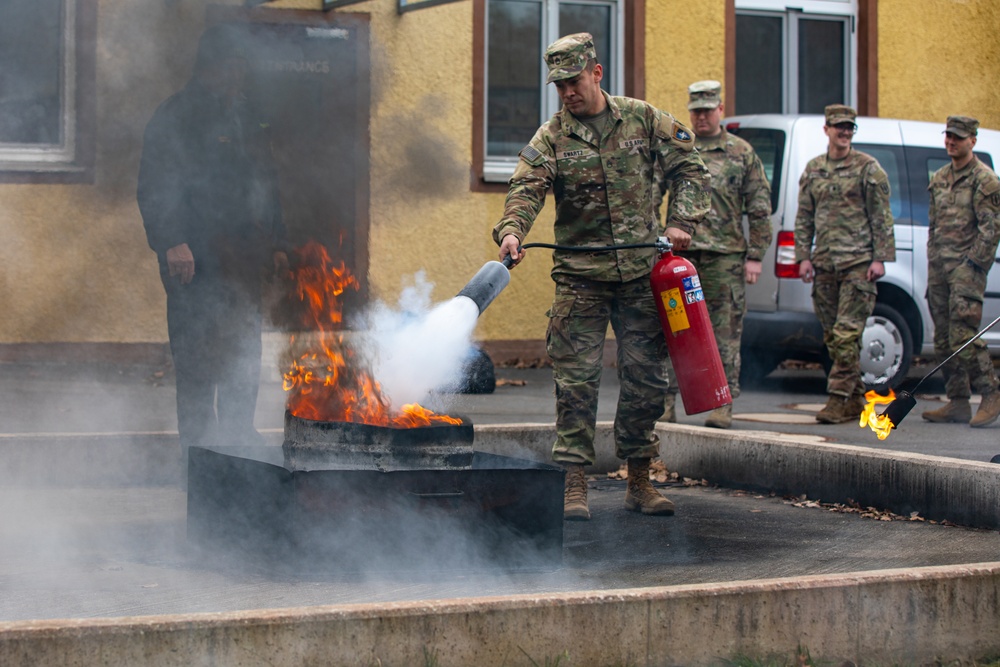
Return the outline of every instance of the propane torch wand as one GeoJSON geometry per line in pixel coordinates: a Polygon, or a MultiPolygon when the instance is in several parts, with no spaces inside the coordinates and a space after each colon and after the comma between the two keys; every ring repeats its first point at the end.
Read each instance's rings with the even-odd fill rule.
{"type": "Polygon", "coordinates": [[[891,422],[895,429],[916,404],[915,394],[918,387],[927,379],[939,370],[967,347],[982,336],[1000,321],[1000,317],[998,317],[968,340],[920,379],[910,391],[901,390],[896,399],[890,402],[882,414],[891,422]]]}

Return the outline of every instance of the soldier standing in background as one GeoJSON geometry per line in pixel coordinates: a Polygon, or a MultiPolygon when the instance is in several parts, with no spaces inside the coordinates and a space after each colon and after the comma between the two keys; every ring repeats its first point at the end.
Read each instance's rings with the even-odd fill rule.
{"type": "MultiPolygon", "coordinates": [[[[556,40],[545,52],[549,83],[554,81],[564,107],[542,126],[523,150],[511,180],[503,217],[492,230],[501,261],[508,257],[519,263],[525,255],[519,247],[533,225],[551,186],[556,198],[555,241],[562,246],[597,246],[654,243],[660,229],[653,214],[654,163],[672,183],[671,215],[667,221],[667,235],[679,250],[687,247],[692,233],[709,208],[708,174],[696,151],[690,131],[668,114],[636,99],[610,96],[599,87],[603,76],[590,33],[579,33],[556,40]]],[[[653,247],[599,252],[554,251],[552,277],[557,287],[549,318],[546,345],[553,364],[557,410],[557,435],[552,458],[567,469],[563,517],[574,520],[590,519],[584,466],[595,462],[594,439],[604,344],[610,322],[618,342],[617,368],[621,389],[614,428],[617,457],[627,460],[628,480],[625,504],[629,510],[656,515],[674,514],[674,505],[653,487],[649,479],[649,461],[659,453],[654,427],[664,408],[666,344],[648,279],[657,255],[653,247]]]]}
{"type": "Polygon", "coordinates": [[[187,85],[160,105],[146,127],[138,180],[137,198],[149,244],[156,253],[167,298],[167,328],[175,371],[178,430],[184,458],[189,447],[217,444],[261,444],[264,438],[253,427],[261,370],[262,279],[286,272],[288,264],[276,174],[272,160],[268,126],[247,103],[242,93],[248,69],[241,30],[221,24],[207,29],[201,39],[192,76],[187,85]]]}
{"type": "Polygon", "coordinates": [[[824,340],[832,365],[827,381],[828,402],[815,418],[820,423],[841,423],[858,419],[865,405],[864,386],[860,369],[860,339],[866,324],[874,309],[877,293],[875,282],[885,274],[884,263],[896,260],[888,176],[876,159],[852,148],[853,136],[857,130],[855,109],[838,104],[825,107],[825,132],[828,138],[828,152],[809,161],[800,179],[799,203],[795,226],[795,260],[800,262],[799,274],[805,283],[813,282],[814,309],[823,328],[824,340]]]}
{"type": "MultiPolygon", "coordinates": [[[[973,154],[979,123],[975,118],[951,115],[946,122],[945,147],[952,162],[935,172],[929,184],[928,281],[927,298],[935,329],[934,338],[935,354],[943,360],[976,334],[981,326],[984,296],[988,272],[993,265],[1000,235],[1000,178],[973,154]]],[[[982,427],[993,423],[1000,415],[1000,394],[997,377],[985,343],[979,339],[943,367],[948,403],[941,408],[924,412],[922,416],[927,421],[968,423],[973,427],[982,427]],[[969,401],[972,388],[982,394],[982,402],[973,418],[969,401]]]]}
{"type": "MultiPolygon", "coordinates": [[[[772,239],[770,188],[761,161],[748,142],[727,132],[722,125],[724,106],[721,99],[721,82],[708,80],[689,85],[689,108],[691,124],[696,136],[696,147],[711,175],[711,211],[696,231],[688,250],[677,253],[693,263],[699,275],[720,355],[733,399],[740,395],[740,348],[745,310],[746,284],[755,284],[762,269],[761,261],[772,239]],[[742,217],[745,211],[749,218],[749,241],[743,231],[742,217]]],[[[732,424],[732,404],[712,410],[705,422],[706,426],[726,429],[732,424]]],[[[671,364],[669,368],[670,387],[667,394],[665,420],[675,423],[677,387],[671,364]]]]}

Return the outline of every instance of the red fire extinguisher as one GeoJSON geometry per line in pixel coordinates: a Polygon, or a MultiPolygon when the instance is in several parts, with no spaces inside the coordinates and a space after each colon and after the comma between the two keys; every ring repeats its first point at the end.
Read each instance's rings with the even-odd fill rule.
{"type": "Polygon", "coordinates": [[[699,276],[691,262],[672,253],[672,246],[664,238],[656,245],[661,254],[653,269],[650,280],[685,411],[688,415],[706,412],[733,402],[705,302],[699,276]]]}

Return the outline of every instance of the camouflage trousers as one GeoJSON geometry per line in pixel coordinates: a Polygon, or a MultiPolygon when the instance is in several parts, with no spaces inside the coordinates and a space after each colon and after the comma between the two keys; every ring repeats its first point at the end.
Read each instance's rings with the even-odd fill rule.
{"type": "MultiPolygon", "coordinates": [[[[987,281],[987,274],[966,264],[947,264],[931,263],[929,267],[927,297],[930,312],[934,325],[934,349],[940,362],[976,334],[981,326],[984,293],[987,281]]],[[[978,393],[989,393],[997,388],[998,382],[986,344],[982,339],[978,339],[942,368],[946,385],[946,393],[949,400],[968,399],[972,388],[978,393]]]]}
{"type": "MultiPolygon", "coordinates": [[[[741,364],[740,350],[746,304],[745,299],[746,291],[744,271],[745,253],[724,254],[706,251],[676,253],[692,262],[699,275],[710,319],[732,398],[737,398],[740,394],[739,380],[741,364]]],[[[672,364],[668,361],[669,393],[676,394],[678,390],[676,379],[672,364]]]]}
{"type": "Polygon", "coordinates": [[[865,391],[860,368],[860,342],[867,320],[873,313],[877,292],[875,284],[867,280],[868,262],[844,270],[816,268],[812,294],[815,312],[823,328],[825,345],[833,365],[827,379],[827,390],[829,394],[847,397],[864,395],[865,391]]]}
{"type": "Polygon", "coordinates": [[[546,341],[548,354],[553,364],[556,402],[556,437],[552,455],[555,462],[593,464],[595,460],[594,443],[599,387],[602,370],[603,351],[609,323],[617,339],[617,371],[620,384],[620,392],[614,424],[615,452],[619,458],[652,458],[658,454],[658,437],[654,432],[655,423],[662,416],[667,385],[665,369],[666,350],[663,333],[648,277],[620,284],[563,277],[557,279],[554,301],[550,310],[546,341]]]}

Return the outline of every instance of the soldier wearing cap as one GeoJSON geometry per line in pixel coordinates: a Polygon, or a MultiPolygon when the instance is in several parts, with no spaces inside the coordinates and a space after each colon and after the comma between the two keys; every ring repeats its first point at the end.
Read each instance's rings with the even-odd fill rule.
{"type": "Polygon", "coordinates": [[[884,263],[896,260],[888,176],[876,159],[851,147],[857,129],[855,109],[836,103],[826,107],[824,131],[828,138],[828,151],[808,163],[800,179],[798,209],[795,226],[795,259],[800,262],[799,273],[804,282],[813,284],[814,309],[823,327],[825,345],[833,363],[827,379],[828,402],[815,418],[819,423],[841,423],[858,419],[865,405],[865,389],[860,370],[860,340],[868,318],[874,310],[877,292],[875,282],[885,274],[884,263]]]}
{"type": "Polygon", "coordinates": [[[657,254],[653,248],[602,251],[595,248],[655,242],[659,229],[653,214],[654,165],[658,165],[672,185],[671,217],[667,220],[667,235],[677,248],[686,248],[697,225],[709,208],[708,173],[695,150],[692,133],[670,115],[641,100],[607,95],[599,86],[603,76],[590,33],[579,33],[556,40],[545,52],[549,83],[554,82],[563,105],[523,148],[510,184],[503,215],[493,230],[501,261],[509,256],[517,264],[526,256],[520,247],[542,207],[549,188],[555,194],[555,242],[562,246],[592,246],[595,251],[554,250],[552,274],[556,292],[549,314],[546,349],[553,363],[557,408],[557,435],[552,458],[567,469],[564,514],[566,519],[589,520],[584,466],[595,462],[594,442],[597,404],[605,339],[610,322],[618,342],[618,375],[622,386],[614,428],[616,455],[629,463],[626,508],[646,514],[673,514],[673,504],[653,488],[649,480],[649,461],[658,454],[658,439],[653,429],[664,409],[666,347],[648,279],[657,254]]]}
{"type": "MultiPolygon", "coordinates": [[[[678,252],[694,264],[700,277],[721,358],[733,399],[739,396],[740,348],[745,310],[745,284],[754,284],[762,270],[761,261],[771,242],[771,192],[761,161],[748,142],[727,132],[722,125],[724,107],[721,97],[721,83],[712,79],[691,84],[688,89],[691,126],[696,136],[696,146],[711,175],[711,211],[694,234],[689,250],[678,252]],[[745,211],[749,220],[749,239],[743,230],[742,218],[745,211]]],[[[706,427],[729,428],[732,423],[732,404],[711,411],[705,422],[706,427]]],[[[671,386],[667,397],[665,420],[676,421],[676,389],[671,366],[670,371],[671,386]]]]}
{"type": "MultiPolygon", "coordinates": [[[[979,123],[974,117],[952,115],[947,119],[944,144],[951,161],[934,173],[929,185],[928,274],[928,304],[935,328],[934,343],[936,355],[943,360],[975,335],[981,326],[984,296],[988,273],[993,265],[1000,236],[1000,178],[973,154],[979,123]]],[[[943,367],[948,403],[941,408],[924,412],[922,416],[928,421],[968,423],[971,427],[982,427],[994,423],[1000,415],[1000,394],[997,377],[985,343],[980,338],[943,367]],[[982,400],[974,417],[971,413],[970,398],[972,389],[982,394],[982,400]]]]}

